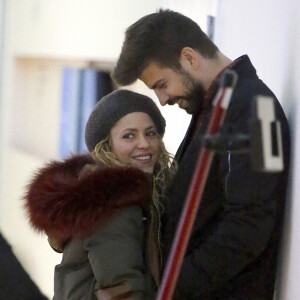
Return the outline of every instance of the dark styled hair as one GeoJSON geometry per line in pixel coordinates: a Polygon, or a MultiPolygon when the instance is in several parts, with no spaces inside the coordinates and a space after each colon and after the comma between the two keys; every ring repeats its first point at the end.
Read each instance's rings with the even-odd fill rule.
{"type": "Polygon", "coordinates": [[[150,14],[143,17],[129,27],[126,31],[121,53],[117,63],[113,71],[112,76],[117,85],[127,85],[133,83],[140,75],[144,69],[151,62],[155,62],[164,67],[169,67],[175,69],[180,70],[181,66],[179,62],[181,51],[184,47],[191,47],[207,58],[213,58],[216,56],[218,49],[216,46],[201,29],[198,24],[189,18],[179,13],[169,10],[164,10],[160,9],[157,13],[150,14]]]}

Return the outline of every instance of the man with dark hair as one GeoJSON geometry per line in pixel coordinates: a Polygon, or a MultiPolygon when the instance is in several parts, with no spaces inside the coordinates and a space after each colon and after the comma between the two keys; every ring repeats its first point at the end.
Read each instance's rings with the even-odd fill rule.
{"type": "Polygon", "coordinates": [[[252,117],[254,100],[258,94],[274,98],[276,118],[281,122],[284,168],[283,172],[269,173],[255,171],[252,166],[250,153],[235,154],[230,151],[216,154],[212,162],[201,203],[185,255],[177,283],[175,299],[265,300],[273,300],[276,272],[276,263],[281,233],[289,164],[289,151],[290,143],[288,123],[281,107],[274,94],[256,75],[256,71],[247,55],[232,61],[219,50],[194,21],[178,13],[168,10],[161,11],[143,17],[127,29],[124,44],[118,61],[113,73],[114,80],[120,85],[128,85],[139,78],[157,94],[161,105],[177,105],[193,116],[185,137],[176,154],[178,165],[178,171],[170,190],[168,203],[165,209],[166,220],[162,234],[162,241],[165,263],[168,256],[202,143],[204,134],[212,111],[212,101],[218,89],[220,79],[225,70],[232,70],[237,74],[238,78],[222,130],[233,135],[240,134],[249,135],[249,122],[252,117]]]}

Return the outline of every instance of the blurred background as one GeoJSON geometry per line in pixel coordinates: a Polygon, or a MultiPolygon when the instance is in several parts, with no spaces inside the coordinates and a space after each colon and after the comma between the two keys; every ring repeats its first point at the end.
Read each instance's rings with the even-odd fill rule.
{"type": "MultiPolygon", "coordinates": [[[[61,255],[56,253],[49,247],[46,237],[33,231],[26,219],[22,205],[22,197],[26,185],[36,169],[42,166],[46,160],[63,157],[62,136],[71,128],[64,129],[62,118],[73,118],[70,114],[66,117],[66,106],[72,99],[66,100],[65,92],[69,83],[76,79],[67,75],[74,72],[80,77],[86,70],[94,74],[94,83],[108,76],[114,65],[120,52],[126,28],[142,16],[154,12],[160,8],[169,8],[182,13],[193,19],[210,35],[222,52],[232,60],[247,53],[256,68],[259,76],[273,91],[281,102],[290,122],[293,142],[291,175],[285,221],[284,243],[281,254],[277,288],[277,299],[291,300],[300,299],[300,286],[297,279],[300,274],[298,250],[300,246],[299,222],[300,218],[300,180],[298,168],[299,163],[299,133],[300,111],[298,102],[300,98],[300,3],[296,0],[253,0],[249,1],[231,0],[148,0],[0,0],[0,231],[12,248],[13,252],[31,278],[46,296],[51,298],[53,294],[53,267],[61,261],[61,255]]],[[[170,152],[175,153],[188,125],[190,117],[176,107],[159,107],[167,121],[165,144],[170,152]]],[[[139,81],[127,88],[146,94],[158,102],[155,94],[139,81]]],[[[102,93],[96,90],[93,95],[98,96],[102,93]]]]}

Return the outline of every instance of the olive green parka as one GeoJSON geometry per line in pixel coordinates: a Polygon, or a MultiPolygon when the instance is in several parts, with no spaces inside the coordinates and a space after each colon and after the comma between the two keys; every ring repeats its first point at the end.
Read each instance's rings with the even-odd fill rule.
{"type": "Polygon", "coordinates": [[[96,165],[91,156],[83,155],[76,155],[61,162],[55,161],[49,163],[38,171],[28,186],[25,198],[25,206],[32,224],[34,228],[45,233],[49,236],[65,241],[61,263],[55,267],[54,284],[54,300],[59,300],[125,299],[151,300],[155,298],[156,287],[158,282],[158,251],[156,235],[157,225],[153,226],[154,212],[151,196],[151,182],[142,171],[127,167],[108,167],[96,165]]]}

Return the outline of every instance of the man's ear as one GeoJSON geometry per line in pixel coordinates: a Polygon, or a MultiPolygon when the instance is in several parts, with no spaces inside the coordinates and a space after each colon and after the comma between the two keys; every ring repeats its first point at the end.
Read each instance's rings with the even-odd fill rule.
{"type": "Polygon", "coordinates": [[[199,53],[192,48],[188,47],[184,47],[181,51],[180,58],[180,62],[183,69],[192,70],[197,70],[199,65],[199,53]]]}

